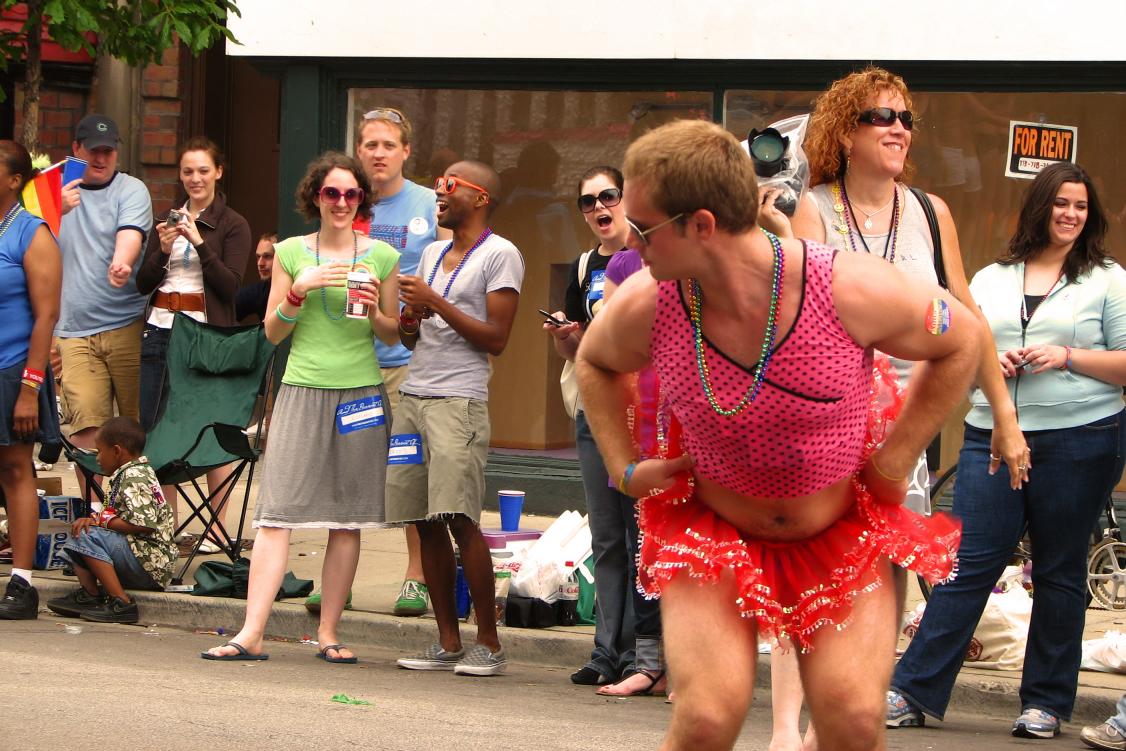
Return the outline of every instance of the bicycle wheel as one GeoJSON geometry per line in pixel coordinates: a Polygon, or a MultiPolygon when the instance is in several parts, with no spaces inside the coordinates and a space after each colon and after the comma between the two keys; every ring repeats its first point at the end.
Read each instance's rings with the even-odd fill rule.
{"type": "Polygon", "coordinates": [[[1108,610],[1126,610],[1126,544],[1112,537],[1107,537],[1093,547],[1088,559],[1088,607],[1092,599],[1108,610]]]}

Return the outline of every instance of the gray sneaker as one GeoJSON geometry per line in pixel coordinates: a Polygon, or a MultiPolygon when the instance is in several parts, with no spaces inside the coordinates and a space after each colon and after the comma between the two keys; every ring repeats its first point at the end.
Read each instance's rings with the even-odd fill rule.
{"type": "Polygon", "coordinates": [[[486,676],[499,674],[507,668],[507,654],[503,646],[495,653],[491,653],[487,646],[478,644],[471,647],[454,669],[455,675],[465,675],[486,676]]]}
{"type": "Polygon", "coordinates": [[[1126,739],[1116,726],[1108,722],[1097,726],[1086,726],[1081,732],[1081,740],[1090,747],[1110,751],[1126,751],[1126,739]]]}
{"type": "Polygon", "coordinates": [[[408,669],[417,670],[452,671],[466,655],[466,651],[463,649],[457,652],[449,652],[443,649],[440,644],[436,643],[423,652],[415,655],[397,660],[398,667],[408,669]]]}

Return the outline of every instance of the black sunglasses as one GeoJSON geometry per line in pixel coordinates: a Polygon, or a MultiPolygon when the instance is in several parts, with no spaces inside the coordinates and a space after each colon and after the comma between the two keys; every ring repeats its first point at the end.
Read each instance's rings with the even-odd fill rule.
{"type": "Polygon", "coordinates": [[[606,189],[595,195],[587,194],[581,195],[576,202],[581,213],[589,213],[594,210],[597,202],[601,202],[603,206],[608,208],[620,204],[622,197],[622,191],[615,188],[606,189]]]}
{"type": "Polygon", "coordinates": [[[913,114],[906,110],[899,112],[887,107],[879,107],[866,110],[858,115],[858,122],[868,123],[880,127],[891,127],[897,119],[902,123],[904,129],[910,131],[913,127],[913,114]]]}

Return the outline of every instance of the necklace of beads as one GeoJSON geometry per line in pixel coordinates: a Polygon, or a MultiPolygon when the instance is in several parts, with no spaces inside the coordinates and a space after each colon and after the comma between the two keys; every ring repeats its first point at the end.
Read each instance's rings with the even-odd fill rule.
{"type": "MultiPolygon", "coordinates": [[[[485,242],[491,234],[491,229],[486,228],[473,245],[465,254],[453,271],[450,276],[442,296],[443,298],[447,297],[457,276],[468,260],[473,252],[485,242]]],[[[437,262],[431,272],[428,281],[428,286],[432,286],[438,270],[441,266],[445,256],[453,247],[452,239],[442,252],[437,262]]]]}
{"type": "Polygon", "coordinates": [[[1024,295],[1021,296],[1021,313],[1022,321],[1026,322],[1030,321],[1031,317],[1039,308],[1059,283],[1064,275],[1064,270],[1062,266],[1061,269],[1055,281],[1032,309],[1031,312],[1028,311],[1024,295]]]}
{"type": "MultiPolygon", "coordinates": [[[[322,286],[321,291],[322,301],[325,312],[331,320],[336,321],[342,320],[345,316],[347,312],[347,298],[345,301],[344,308],[339,316],[333,316],[329,309],[327,298],[326,288],[322,286]]],[[[351,271],[355,268],[358,255],[358,237],[357,233],[353,231],[354,249],[354,253],[351,267],[351,271]]],[[[320,229],[318,229],[315,244],[316,265],[319,266],[321,261],[319,254],[319,243],[320,229]]]]}
{"type": "MultiPolygon", "coordinates": [[[[191,242],[185,237],[187,244],[184,253],[182,264],[184,269],[190,268],[190,254],[193,247],[191,242]]],[[[190,215],[190,197],[185,205],[185,209],[190,215]]]]}
{"type": "MultiPolygon", "coordinates": [[[[842,178],[829,187],[834,199],[833,210],[837,213],[839,224],[835,225],[839,232],[848,236],[850,248],[854,251],[858,250],[852,228],[855,225],[865,252],[871,253],[863,234],[860,232],[850,208],[851,204],[842,178]]],[[[894,266],[897,253],[902,212],[899,198],[899,186],[893,185],[894,194],[892,201],[894,205],[891,229],[885,242],[884,258],[894,266]]],[[[865,226],[871,226],[869,221],[865,226]]]]}
{"type": "Polygon", "coordinates": [[[690,280],[689,309],[694,338],[697,368],[705,395],[713,411],[720,416],[730,417],[738,415],[753,403],[760,389],[772,355],[777,331],[777,314],[782,293],[784,273],[784,256],[779,238],[764,229],[764,233],[771,243],[774,259],[771,297],[763,344],[759,359],[754,370],[753,382],[737,405],[728,411],[719,405],[712,388],[704,348],[704,338],[702,329],[701,292],[698,280],[690,280]]]}
{"type": "Polygon", "coordinates": [[[2,237],[10,227],[18,215],[24,211],[23,208],[17,200],[4,217],[0,225],[0,237],[2,237]]]}

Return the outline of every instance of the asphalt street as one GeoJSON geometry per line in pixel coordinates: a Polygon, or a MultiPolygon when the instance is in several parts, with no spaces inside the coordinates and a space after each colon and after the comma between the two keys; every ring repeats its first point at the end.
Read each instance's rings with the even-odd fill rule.
{"type": "MultiPolygon", "coordinates": [[[[56,749],[102,751],[123,748],[146,750],[336,749],[354,747],[376,750],[461,749],[630,749],[655,749],[663,736],[672,710],[661,698],[606,699],[568,681],[568,670],[511,665],[503,676],[479,678],[401,670],[393,664],[399,653],[358,647],[359,665],[330,665],[314,658],[315,646],[290,642],[268,642],[269,662],[211,662],[200,659],[199,652],[225,639],[172,629],[92,624],[42,615],[38,621],[0,622],[0,750],[9,751],[56,749]],[[371,705],[348,705],[331,701],[342,693],[371,705]],[[83,624],[82,634],[67,634],[63,624],[83,624]]],[[[1011,719],[958,713],[934,728],[888,731],[888,749],[987,749],[1038,744],[1010,737],[1011,719]]],[[[760,692],[736,748],[743,750],[768,749],[771,722],[769,692],[760,692]]],[[[1080,748],[1077,725],[1069,725],[1052,748],[1080,748]]]]}

